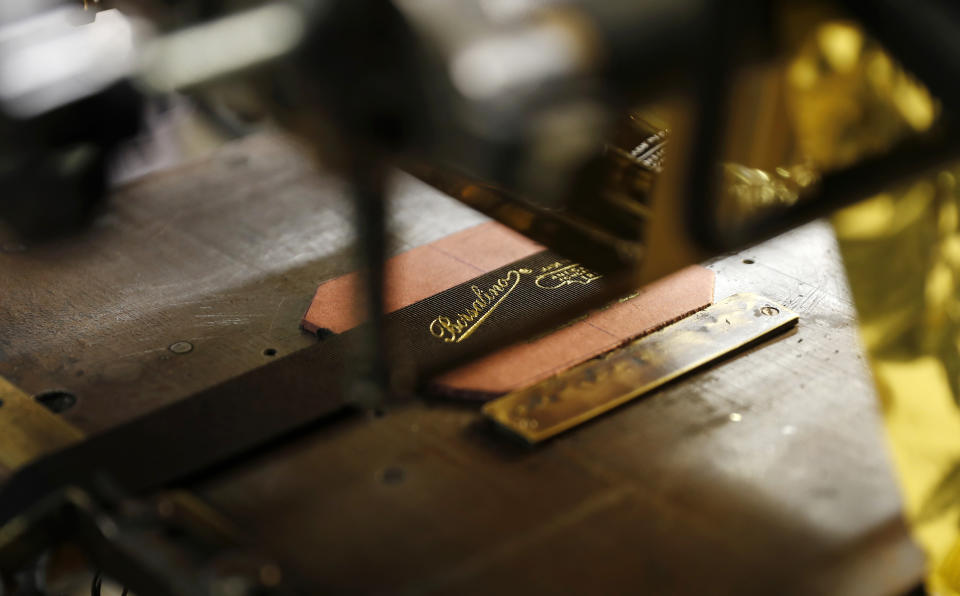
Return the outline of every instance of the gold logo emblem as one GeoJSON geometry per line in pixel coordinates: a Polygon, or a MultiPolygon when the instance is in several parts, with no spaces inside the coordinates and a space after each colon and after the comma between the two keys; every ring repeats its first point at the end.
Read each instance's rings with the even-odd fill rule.
{"type": "Polygon", "coordinates": [[[535,278],[535,284],[542,289],[553,290],[567,285],[574,284],[586,285],[602,277],[583,266],[577,263],[572,263],[565,265],[560,262],[556,262],[543,268],[543,272],[535,278]]]}

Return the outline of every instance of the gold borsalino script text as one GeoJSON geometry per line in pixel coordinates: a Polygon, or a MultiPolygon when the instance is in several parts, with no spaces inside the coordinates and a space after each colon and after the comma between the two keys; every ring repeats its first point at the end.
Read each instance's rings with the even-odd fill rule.
{"type": "Polygon", "coordinates": [[[504,277],[498,279],[485,292],[475,285],[471,286],[471,290],[476,298],[468,308],[452,316],[439,316],[432,321],[429,327],[430,333],[434,336],[448,343],[460,342],[470,336],[503,301],[519,283],[522,275],[533,273],[530,269],[522,268],[508,271],[504,277]]]}

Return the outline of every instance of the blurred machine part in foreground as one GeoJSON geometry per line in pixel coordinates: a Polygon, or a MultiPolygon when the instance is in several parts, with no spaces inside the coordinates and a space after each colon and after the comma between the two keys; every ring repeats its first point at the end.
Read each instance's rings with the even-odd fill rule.
{"type": "MultiPolygon", "coordinates": [[[[956,186],[960,98],[953,84],[960,71],[960,13],[946,1],[740,2],[686,0],[682,2],[441,2],[437,0],[155,3],[148,0],[115,1],[92,16],[73,2],[41,8],[12,2],[0,16],[0,216],[28,237],[64,232],[93,217],[107,188],[107,171],[123,145],[142,131],[143,104],[173,92],[188,93],[230,135],[269,114],[341,173],[354,188],[372,320],[379,312],[383,255],[383,176],[387,167],[400,166],[483,212],[573,258],[637,285],[704,258],[758,241],[891,188],[835,215],[834,222],[855,297],[915,535],[930,557],[930,588],[960,595],[960,327],[960,208],[956,186]]],[[[358,350],[361,403],[376,403],[385,382],[382,339],[372,335],[358,350]]]]}

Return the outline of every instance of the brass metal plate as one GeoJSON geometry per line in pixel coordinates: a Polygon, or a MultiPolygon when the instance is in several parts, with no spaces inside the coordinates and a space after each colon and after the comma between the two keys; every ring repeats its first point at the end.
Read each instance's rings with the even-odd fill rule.
{"type": "Polygon", "coordinates": [[[794,325],[798,320],[797,314],[756,294],[740,293],[725,299],[659,331],[635,341],[601,358],[584,363],[539,383],[487,403],[482,410],[485,416],[531,443],[536,443],[595,417],[695,369],[765,337],[794,325]]]}
{"type": "Polygon", "coordinates": [[[14,470],[44,455],[82,440],[84,435],[81,431],[59,416],[36,402],[28,395],[0,376],[0,465],[10,470],[14,470]]]}

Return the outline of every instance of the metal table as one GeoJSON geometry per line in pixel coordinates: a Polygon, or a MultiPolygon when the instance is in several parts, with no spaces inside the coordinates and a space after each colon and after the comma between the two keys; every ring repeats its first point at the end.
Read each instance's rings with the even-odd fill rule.
{"type": "MultiPolygon", "coordinates": [[[[480,421],[477,405],[420,401],[377,415],[357,415],[323,423],[190,486],[293,570],[319,586],[317,593],[530,593],[657,594],[777,593],[893,594],[906,592],[922,576],[922,558],[906,535],[868,368],[857,344],[855,315],[830,227],[821,221],[708,265],[717,272],[716,296],[755,291],[796,310],[802,318],[796,331],[649,395],[537,448],[520,447],[480,421]]],[[[0,374],[33,394],[59,389],[77,395],[77,404],[62,415],[91,434],[308,345],[317,340],[297,327],[317,284],[350,270],[350,208],[339,185],[284,139],[266,133],[228,145],[210,158],[132,182],[114,193],[110,210],[85,235],[53,245],[24,247],[0,235],[0,374]]],[[[392,204],[392,252],[397,253],[483,221],[482,217],[407,176],[396,176],[392,204]]]]}

